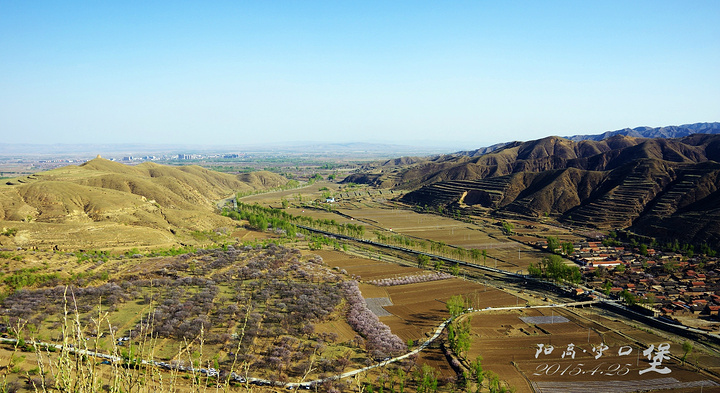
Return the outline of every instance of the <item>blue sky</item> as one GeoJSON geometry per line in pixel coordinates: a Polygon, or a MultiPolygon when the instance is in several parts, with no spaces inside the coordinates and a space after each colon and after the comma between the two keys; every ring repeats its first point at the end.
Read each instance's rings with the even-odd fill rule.
{"type": "Polygon", "coordinates": [[[114,143],[252,144],[291,141],[372,142],[475,148],[508,140],[528,140],[547,136],[597,133],[626,127],[675,125],[688,123],[720,121],[720,1],[462,1],[440,2],[408,1],[230,1],[192,2],[182,1],[54,2],[4,0],[0,2],[0,134],[4,143],[114,143]]]}

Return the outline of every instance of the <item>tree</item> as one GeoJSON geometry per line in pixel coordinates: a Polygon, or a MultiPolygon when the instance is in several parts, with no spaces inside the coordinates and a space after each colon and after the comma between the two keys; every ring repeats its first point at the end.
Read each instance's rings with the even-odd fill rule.
{"type": "Polygon", "coordinates": [[[482,387],[482,383],[484,379],[484,373],[482,365],[482,358],[479,354],[474,362],[470,362],[470,368],[473,375],[475,379],[477,385],[476,392],[480,392],[482,387]]]}
{"type": "Polygon", "coordinates": [[[514,231],[514,226],[512,223],[503,221],[505,222],[502,222],[502,228],[504,233],[507,234],[512,234],[514,231]]]}
{"type": "Polygon", "coordinates": [[[421,371],[418,376],[417,386],[417,393],[425,393],[436,392],[438,383],[436,372],[434,368],[426,364],[424,364],[421,371]]]}
{"type": "Polygon", "coordinates": [[[396,370],[396,375],[398,379],[398,393],[404,393],[405,387],[405,382],[406,374],[404,370],[400,367],[396,370]]]}
{"type": "Polygon", "coordinates": [[[560,244],[559,239],[555,237],[550,236],[546,238],[547,242],[547,250],[550,252],[554,253],[559,247],[560,249],[560,244]]]}
{"type": "Polygon", "coordinates": [[[344,372],[344,371],[352,362],[352,351],[347,350],[344,354],[343,354],[336,359],[337,364],[340,368],[340,372],[344,372]]]}
{"type": "Polygon", "coordinates": [[[630,292],[626,290],[624,290],[620,293],[620,297],[625,300],[625,301],[628,305],[632,305],[636,304],[637,301],[635,295],[634,295],[630,292]]]}
{"type": "Polygon", "coordinates": [[[692,352],[693,348],[693,343],[690,341],[684,341],[682,345],[682,348],[684,353],[682,359],[681,359],[684,366],[687,357],[690,352],[692,352]]]}
{"type": "Polygon", "coordinates": [[[456,317],[464,312],[466,308],[466,300],[460,295],[453,295],[446,303],[446,307],[452,318],[456,317]]]}
{"type": "Polygon", "coordinates": [[[604,282],[602,288],[603,288],[603,292],[605,295],[609,295],[611,291],[612,287],[612,282],[608,280],[604,282]]]}
{"type": "Polygon", "coordinates": [[[418,267],[422,268],[426,268],[428,265],[430,261],[430,257],[424,254],[418,254],[417,259],[418,263],[418,267]]]}
{"type": "Polygon", "coordinates": [[[605,278],[607,275],[607,269],[603,266],[599,266],[594,272],[595,277],[601,278],[605,278]]]}
{"type": "Polygon", "coordinates": [[[531,263],[528,269],[530,275],[550,279],[554,281],[568,281],[574,283],[579,283],[582,279],[582,275],[579,270],[578,266],[566,265],[561,257],[557,255],[548,255],[550,256],[543,257],[538,266],[531,263]]]}
{"type": "Polygon", "coordinates": [[[647,293],[643,299],[642,297],[642,302],[647,305],[651,306],[656,302],[656,298],[654,294],[652,293],[647,293]]]}
{"type": "Polygon", "coordinates": [[[466,316],[461,322],[457,323],[455,338],[455,346],[454,350],[460,357],[466,358],[468,352],[471,346],[472,339],[470,334],[471,328],[471,316],[466,316]]]}
{"type": "Polygon", "coordinates": [[[677,271],[678,270],[678,266],[677,262],[673,261],[668,261],[663,264],[663,270],[667,273],[673,273],[677,271]]]}
{"type": "Polygon", "coordinates": [[[450,273],[455,276],[459,276],[460,270],[459,265],[457,264],[453,264],[450,268],[450,273]]]}
{"type": "Polygon", "coordinates": [[[689,245],[686,251],[686,256],[689,258],[693,258],[694,256],[694,247],[693,245],[689,245]]]}

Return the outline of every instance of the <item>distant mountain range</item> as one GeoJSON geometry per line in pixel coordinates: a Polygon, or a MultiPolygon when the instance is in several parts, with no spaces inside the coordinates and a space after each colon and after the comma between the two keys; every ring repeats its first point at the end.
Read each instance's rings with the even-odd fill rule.
{"type": "Polygon", "coordinates": [[[495,213],[529,216],[553,215],[561,221],[596,228],[630,228],[640,233],[664,239],[678,238],[686,242],[720,244],[720,134],[720,123],[701,123],[675,127],[627,129],[591,136],[577,136],[572,138],[549,137],[527,142],[509,142],[489,152],[476,151],[422,159],[392,160],[349,176],[345,181],[409,190],[402,200],[412,204],[461,209],[484,209],[495,213]],[[673,138],[648,138],[629,135],[634,133],[645,135],[665,135],[673,138]],[[696,135],[690,131],[709,131],[696,135]],[[688,132],[692,135],[675,138],[688,132]]]}
{"type": "Polygon", "coordinates": [[[591,140],[600,141],[617,135],[621,135],[642,138],[682,138],[696,133],[709,134],[720,134],[720,123],[715,122],[711,123],[698,123],[675,126],[659,127],[655,128],[649,127],[626,128],[621,130],[609,131],[601,134],[589,135],[576,135],[565,138],[577,142],[584,140],[591,140]]]}
{"type": "MultiPolygon", "coordinates": [[[[696,123],[677,126],[655,127],[646,127],[626,128],[621,130],[609,131],[599,134],[578,135],[562,137],[566,139],[577,142],[588,140],[601,141],[617,135],[621,135],[639,138],[682,138],[696,133],[709,134],[720,134],[720,122],[713,122],[711,123],[696,123]]],[[[457,152],[460,155],[477,156],[489,153],[510,144],[516,144],[521,142],[504,142],[474,150],[457,152]]]]}

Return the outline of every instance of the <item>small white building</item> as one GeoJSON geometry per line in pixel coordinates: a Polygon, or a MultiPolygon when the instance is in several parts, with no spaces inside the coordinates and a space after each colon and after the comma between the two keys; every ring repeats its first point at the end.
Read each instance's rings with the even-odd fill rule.
{"type": "Polygon", "coordinates": [[[588,262],[587,266],[592,267],[604,267],[607,269],[613,269],[621,264],[623,264],[623,262],[619,260],[604,260],[600,261],[596,260],[593,260],[588,262]]]}

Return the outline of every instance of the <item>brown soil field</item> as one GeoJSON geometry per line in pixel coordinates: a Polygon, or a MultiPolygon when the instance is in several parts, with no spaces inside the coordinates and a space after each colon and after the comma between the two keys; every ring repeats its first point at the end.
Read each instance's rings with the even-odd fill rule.
{"type": "MultiPolygon", "coordinates": [[[[644,330],[634,328],[612,317],[608,318],[600,313],[584,310],[574,313],[563,309],[525,309],[508,312],[473,313],[472,325],[473,343],[468,359],[481,355],[485,369],[492,370],[520,392],[532,391],[531,384],[535,382],[537,390],[559,392],[570,388],[553,388],[547,383],[570,384],[572,389],[580,389],[590,382],[596,384],[595,392],[608,391],[613,385],[624,381],[640,389],[661,378],[672,377],[681,383],[708,380],[720,383],[718,378],[699,373],[690,365],[682,365],[678,359],[683,353],[681,345],[644,330]],[[650,343],[656,347],[670,341],[670,359],[663,359],[662,366],[670,367],[671,373],[666,375],[655,372],[639,373],[650,367],[650,361],[641,353],[650,343]],[[547,324],[527,324],[519,316],[544,316],[563,315],[571,322],[547,324]],[[539,344],[555,346],[552,353],[535,355],[539,344]],[[601,358],[596,359],[592,349],[602,344],[608,347],[601,358]],[[575,347],[575,358],[561,356],[571,342],[575,347]],[[629,355],[619,356],[620,348],[631,350],[629,355]]],[[[380,288],[366,283],[372,280],[420,273],[421,269],[330,251],[316,251],[330,267],[346,270],[349,274],[359,276],[364,297],[388,297],[394,305],[383,308],[394,315],[380,318],[404,340],[424,340],[439,323],[448,317],[444,302],[453,295],[461,294],[469,297],[475,309],[517,305],[518,298],[496,289],[458,279],[449,279],[432,282],[380,288]]],[[[491,220],[478,218],[478,226],[435,215],[418,213],[408,210],[388,208],[389,204],[378,203],[378,195],[363,197],[360,192],[353,195],[353,201],[339,201],[333,206],[343,214],[356,218],[352,222],[367,224],[366,238],[371,238],[373,229],[382,229],[420,239],[426,239],[467,248],[487,249],[487,265],[511,271],[525,270],[530,263],[536,262],[546,254],[508,239],[491,220]]],[[[525,240],[557,236],[563,241],[576,239],[563,228],[532,222],[512,221],[516,228],[516,236],[525,240]]],[[[430,348],[418,357],[418,362],[431,364],[446,375],[453,374],[439,348],[430,348]]],[[[289,208],[287,212],[343,222],[351,222],[348,218],[327,211],[289,208]]],[[[688,357],[688,363],[698,362],[716,372],[720,372],[720,361],[697,350],[688,357]]],[[[700,391],[687,386],[665,390],[671,392],[700,391]]],[[[704,392],[720,392],[719,388],[706,386],[704,392]]],[[[271,195],[251,197],[270,201],[271,195]]]]}
{"type": "Polygon", "coordinates": [[[427,270],[412,267],[402,266],[394,263],[375,260],[356,256],[337,251],[325,250],[320,250],[311,252],[321,256],[327,265],[332,268],[337,267],[340,269],[345,269],[350,275],[354,274],[360,276],[362,281],[367,281],[385,278],[410,275],[416,274],[427,273],[427,270]]]}
{"type": "Polygon", "coordinates": [[[467,248],[490,248],[499,246],[507,241],[503,239],[497,239],[490,237],[489,233],[495,232],[494,228],[469,224],[438,215],[417,213],[411,210],[386,208],[386,206],[377,205],[371,208],[339,210],[344,214],[350,215],[361,221],[373,224],[382,229],[390,230],[413,237],[440,241],[467,248]]]}
{"type": "MultiPolygon", "coordinates": [[[[467,223],[439,215],[418,213],[395,203],[378,200],[378,196],[394,197],[386,190],[358,189],[349,192],[351,198],[342,197],[348,192],[337,190],[341,187],[334,183],[320,182],[307,187],[286,191],[254,195],[242,198],[244,203],[258,203],[265,206],[279,207],[281,198],[287,199],[291,206],[286,211],[291,214],[307,216],[317,219],[334,220],[339,223],[347,223],[362,224],[366,226],[365,238],[374,239],[373,231],[380,230],[388,235],[393,233],[405,235],[412,238],[430,240],[468,249],[487,249],[486,265],[509,271],[526,273],[529,264],[538,262],[545,254],[541,251],[512,240],[503,234],[496,221],[481,217],[473,217],[476,224],[467,223]],[[326,187],[338,197],[332,207],[341,214],[319,209],[299,208],[300,200],[305,202],[322,199],[322,187],[326,187]]],[[[525,221],[513,221],[519,239],[543,239],[548,236],[556,236],[565,241],[578,237],[567,234],[567,230],[552,225],[525,221]]],[[[318,207],[324,207],[325,203],[320,203],[318,207]]]]}
{"type": "MultiPolygon", "coordinates": [[[[531,392],[530,383],[537,383],[541,392],[561,392],[571,388],[579,390],[590,381],[598,388],[594,391],[607,391],[621,382],[634,386],[639,390],[652,383],[654,379],[672,377],[681,382],[713,381],[720,384],[719,378],[699,373],[690,365],[683,366],[677,358],[682,356],[683,352],[680,344],[670,343],[669,353],[675,358],[662,360],[656,369],[669,368],[670,374],[663,374],[653,371],[643,371],[651,368],[651,363],[642,352],[647,347],[638,345],[637,341],[657,346],[670,342],[662,337],[623,325],[617,327],[622,329],[623,335],[614,333],[605,327],[605,323],[612,321],[591,313],[592,319],[586,319],[564,309],[526,309],[504,312],[474,313],[472,321],[473,343],[468,358],[473,359],[479,355],[483,357],[484,367],[495,372],[520,392],[531,392]],[[519,317],[530,316],[554,315],[567,317],[570,322],[534,325],[523,322],[519,317]],[[535,356],[539,345],[555,347],[550,354],[542,352],[535,356]],[[597,360],[593,350],[603,344],[608,347],[597,360]],[[574,344],[574,358],[568,353],[564,356],[569,344],[574,344]],[[594,322],[592,318],[601,318],[601,323],[594,322]],[[564,384],[554,388],[552,384],[564,384]]],[[[720,387],[705,386],[703,392],[720,392],[720,387]]],[[[685,388],[662,390],[669,392],[692,391],[685,388]]]]}
{"type": "MultiPolygon", "coordinates": [[[[381,317],[381,321],[388,325],[395,334],[405,341],[411,340],[421,342],[428,338],[439,324],[449,316],[444,302],[454,295],[463,295],[468,299],[472,307],[479,308],[517,305],[516,297],[491,287],[457,278],[420,283],[385,287],[380,287],[366,283],[359,286],[365,298],[388,297],[394,305],[383,307],[393,316],[381,317]]],[[[328,266],[344,269],[350,274],[360,276],[361,281],[365,281],[389,277],[426,273],[426,270],[401,266],[391,263],[348,255],[337,251],[313,251],[322,257],[328,266]]],[[[437,369],[444,376],[454,375],[438,346],[434,345],[421,353],[417,360],[417,364],[427,364],[437,369]]]]}
{"type": "Polygon", "coordinates": [[[415,363],[421,365],[426,364],[439,371],[439,379],[453,377],[455,376],[455,372],[448,366],[448,361],[439,346],[440,345],[432,345],[420,353],[415,363]]]}
{"type": "Polygon", "coordinates": [[[383,207],[365,208],[359,209],[341,209],[342,213],[355,218],[357,222],[365,222],[371,226],[418,239],[426,239],[468,249],[487,249],[487,258],[485,263],[490,266],[510,271],[527,270],[527,266],[531,263],[535,263],[543,257],[543,252],[514,241],[509,240],[495,227],[491,225],[478,225],[465,223],[442,216],[418,213],[408,210],[383,208],[383,207]]]}
{"type": "Polygon", "coordinates": [[[334,220],[339,223],[357,223],[348,218],[338,215],[338,214],[317,208],[300,208],[290,207],[285,210],[286,212],[297,216],[308,216],[320,220],[334,220]]]}
{"type": "Polygon", "coordinates": [[[242,228],[238,228],[230,234],[230,237],[234,238],[241,242],[260,240],[264,239],[273,238],[274,236],[273,234],[266,232],[262,232],[244,229],[242,228]]]}
{"type": "MultiPolygon", "coordinates": [[[[365,298],[389,297],[394,305],[383,307],[393,316],[381,317],[381,321],[389,326],[393,332],[405,341],[411,340],[421,342],[427,339],[441,322],[449,317],[445,303],[453,295],[462,295],[468,298],[474,308],[482,308],[490,306],[515,305],[517,301],[515,297],[494,288],[456,278],[412,284],[383,287],[362,283],[360,288],[365,298]]],[[[348,255],[340,252],[323,250],[312,252],[321,256],[328,266],[344,269],[350,274],[360,276],[361,282],[382,278],[427,273],[426,270],[410,267],[401,266],[391,263],[348,255]]],[[[454,374],[439,348],[434,345],[419,355],[417,364],[427,364],[437,369],[444,376],[450,376],[454,374]]]]}

